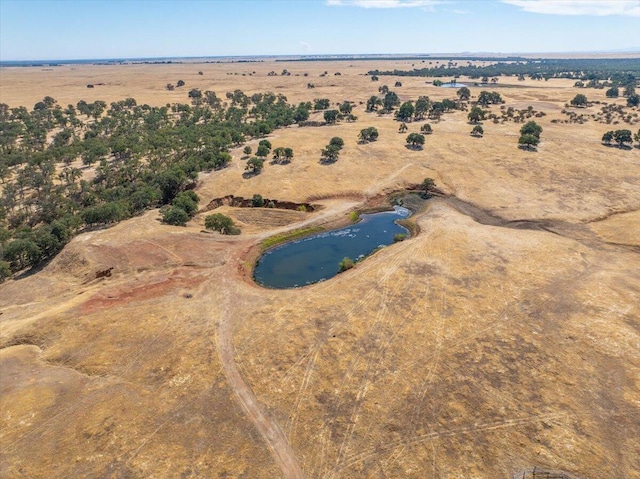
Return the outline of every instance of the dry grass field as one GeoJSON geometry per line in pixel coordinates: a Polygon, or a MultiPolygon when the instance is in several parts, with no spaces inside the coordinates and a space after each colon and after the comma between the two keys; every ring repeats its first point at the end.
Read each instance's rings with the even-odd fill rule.
{"type": "MultiPolygon", "coordinates": [[[[533,467],[553,469],[579,479],[640,479],[640,151],[601,146],[602,133],[618,127],[587,120],[584,124],[552,122],[569,118],[561,112],[576,93],[572,80],[522,81],[507,77],[484,89],[499,91],[508,107],[541,111],[542,141],[536,153],[517,148],[520,124],[484,122],[484,138],[471,138],[465,111],[445,114],[420,152],[407,149],[393,117],[364,112],[364,102],[385,83],[404,100],[454,98],[456,90],[431,86],[428,78],[384,77],[373,83],[366,71],[419,68],[420,62],[382,61],[289,62],[35,67],[0,69],[0,102],[30,107],[48,94],[61,104],[132,97],[140,104],[186,103],[190,88],[215,91],[219,96],[239,88],[247,94],[270,91],[283,94],[293,103],[328,97],[332,104],[353,100],[358,121],[330,126],[279,129],[268,137],[273,146],[293,147],[296,158],[288,165],[267,164],[260,175],[245,179],[241,148],[234,151],[230,167],[200,176],[197,192],[203,205],[224,195],[253,196],[322,205],[315,213],[220,207],[236,219],[244,233],[229,237],[203,232],[204,214],[197,215],[185,228],[162,225],[156,209],[107,229],[80,234],[41,271],[0,285],[0,478],[272,478],[345,479],[349,478],[510,479],[533,467]],[[339,221],[372,198],[432,178],[446,197],[434,198],[415,217],[420,234],[386,248],[334,279],[300,289],[270,290],[256,286],[246,275],[251,249],[267,236],[303,226],[339,221]],[[337,163],[320,164],[320,151],[334,135],[346,140],[337,163]],[[358,144],[358,131],[370,125],[380,130],[378,142],[358,144]],[[181,79],[187,84],[171,92],[164,87],[181,79]],[[112,276],[96,279],[96,271],[113,268],[112,276]]],[[[604,90],[582,90],[591,101],[625,102],[605,98],[604,90]]],[[[422,122],[409,124],[409,132],[418,132],[422,122]]],[[[599,104],[579,111],[595,114],[599,104]]],[[[470,87],[476,97],[482,88],[470,87]]]]}

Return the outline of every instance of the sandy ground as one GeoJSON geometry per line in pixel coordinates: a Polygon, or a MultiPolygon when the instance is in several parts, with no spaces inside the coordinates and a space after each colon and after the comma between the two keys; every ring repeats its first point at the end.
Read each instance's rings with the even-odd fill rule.
{"type": "MultiPolygon", "coordinates": [[[[505,478],[535,466],[561,470],[583,479],[640,478],[640,220],[640,151],[603,147],[598,140],[613,125],[551,123],[576,93],[571,81],[499,81],[515,87],[498,87],[508,106],[544,110],[542,142],[537,153],[517,149],[518,124],[484,122],[485,138],[471,138],[463,111],[444,116],[421,151],[407,150],[394,119],[365,113],[362,103],[386,83],[404,99],[452,97],[456,91],[432,87],[422,78],[402,78],[398,89],[392,76],[375,83],[362,74],[372,68],[409,68],[405,61],[173,65],[85,66],[0,70],[0,102],[31,105],[48,94],[64,105],[83,99],[113,101],[130,96],[152,105],[184,100],[193,86],[214,91],[281,92],[294,102],[325,98],[356,101],[357,122],[329,127],[282,129],[269,138],[273,145],[294,147],[295,157],[290,165],[267,165],[261,175],[245,180],[240,150],[227,169],[202,176],[197,190],[203,202],[230,194],[323,204],[316,213],[284,212],[261,218],[258,211],[224,209],[241,223],[243,234],[233,238],[202,232],[203,214],[182,229],[159,224],[156,210],[107,229],[80,234],[43,271],[0,285],[0,477],[142,477],[505,478]],[[443,191],[466,203],[435,198],[416,218],[421,234],[387,248],[335,279],[303,289],[276,291],[259,288],[244,275],[250,249],[267,235],[312,223],[344,218],[348,211],[376,195],[420,181],[431,176],[443,191]],[[344,137],[346,147],[335,165],[319,164],[319,151],[334,136],[344,137]],[[376,125],[381,139],[365,146],[356,143],[359,130],[376,125]],[[185,88],[168,93],[165,83],[185,80],[185,88]],[[95,272],[113,266],[112,277],[95,279],[95,272]],[[292,76],[266,76],[287,68],[292,76]],[[88,90],[86,83],[106,83],[88,90]]],[[[604,101],[604,91],[585,90],[590,100],[604,101]]]]}

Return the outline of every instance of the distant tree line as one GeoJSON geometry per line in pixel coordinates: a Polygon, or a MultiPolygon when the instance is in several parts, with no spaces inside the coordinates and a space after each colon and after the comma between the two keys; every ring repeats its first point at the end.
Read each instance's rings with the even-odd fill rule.
{"type": "Polygon", "coordinates": [[[640,79],[640,59],[631,58],[609,59],[551,59],[525,60],[485,59],[496,63],[483,66],[473,64],[470,62],[482,60],[468,57],[466,65],[461,64],[464,59],[455,59],[455,63],[451,62],[432,67],[416,68],[412,70],[394,70],[390,71],[372,70],[367,73],[373,76],[391,75],[397,76],[438,77],[448,77],[467,76],[473,78],[508,76],[528,76],[534,79],[566,78],[584,81],[597,80],[615,80],[619,85],[637,84],[640,79]]]}

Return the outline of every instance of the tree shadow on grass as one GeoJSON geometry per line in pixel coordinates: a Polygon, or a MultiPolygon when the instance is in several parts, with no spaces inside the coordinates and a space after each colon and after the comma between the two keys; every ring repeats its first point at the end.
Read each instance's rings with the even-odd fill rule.
{"type": "Polygon", "coordinates": [[[421,151],[424,149],[423,146],[419,145],[416,145],[406,144],[405,147],[410,150],[415,151],[421,151]]]}
{"type": "Polygon", "coordinates": [[[259,172],[253,171],[245,171],[242,175],[243,179],[249,179],[253,177],[257,176],[262,172],[258,171],[259,172]]]}

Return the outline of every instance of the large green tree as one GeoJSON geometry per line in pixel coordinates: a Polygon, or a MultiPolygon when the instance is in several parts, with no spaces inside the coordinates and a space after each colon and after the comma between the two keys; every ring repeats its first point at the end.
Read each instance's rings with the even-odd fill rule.
{"type": "Polygon", "coordinates": [[[417,133],[411,133],[406,137],[406,142],[409,147],[413,149],[419,149],[423,146],[425,142],[425,138],[424,135],[417,133]]]}

